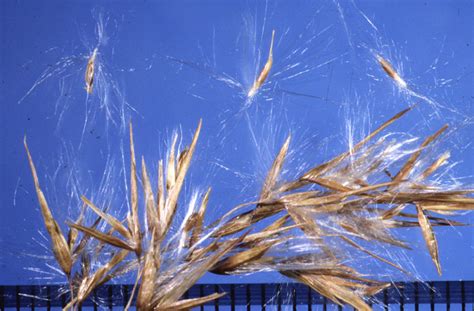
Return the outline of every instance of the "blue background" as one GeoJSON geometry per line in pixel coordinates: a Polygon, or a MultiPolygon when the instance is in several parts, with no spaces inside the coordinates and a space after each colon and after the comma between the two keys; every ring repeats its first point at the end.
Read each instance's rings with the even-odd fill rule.
{"type": "MultiPolygon", "coordinates": [[[[155,173],[158,158],[164,157],[173,129],[182,132],[186,144],[201,117],[204,123],[198,148],[184,194],[184,201],[188,201],[194,189],[204,190],[211,184],[213,189],[208,216],[211,220],[237,203],[256,197],[273,157],[288,134],[292,133],[292,153],[284,176],[295,177],[301,170],[346,150],[348,145],[347,120],[355,125],[354,140],[360,138],[382,121],[414,102],[420,103],[417,108],[392,129],[425,136],[447,121],[457,129],[441,145],[452,150],[451,162],[459,162],[450,172],[464,184],[473,185],[473,127],[465,120],[474,117],[473,72],[474,4],[470,1],[359,1],[353,2],[311,1],[112,1],[1,1],[1,89],[0,216],[0,284],[59,282],[63,280],[44,264],[44,256],[51,256],[40,244],[46,245],[43,226],[22,142],[26,134],[48,200],[56,218],[61,221],[76,217],[78,212],[77,194],[86,194],[100,204],[112,204],[119,214],[125,210],[121,146],[124,150],[125,166],[128,162],[128,143],[123,121],[133,120],[138,154],[144,156],[155,173]],[[400,92],[376,63],[373,50],[388,58],[417,92],[431,98],[444,108],[440,108],[400,92]],[[276,30],[273,67],[265,88],[244,112],[246,91],[265,61],[272,29],[276,30]],[[97,78],[94,93],[87,100],[83,79],[87,58],[98,43],[102,76],[97,78]],[[104,21],[106,36],[98,37],[94,31],[100,19],[104,21]],[[34,83],[45,72],[50,75],[27,94],[34,83]],[[236,87],[222,81],[225,76],[243,87],[236,87]],[[86,113],[88,118],[82,140],[82,130],[86,113]],[[373,22],[374,28],[363,15],[373,22]]],[[[460,228],[439,228],[437,232],[444,275],[438,278],[418,230],[411,230],[404,234],[418,249],[409,255],[422,279],[474,279],[474,231],[472,227],[460,228]]],[[[249,277],[225,278],[208,275],[203,281],[253,281],[284,280],[280,275],[261,274],[249,277]]],[[[474,223],[473,213],[460,217],[463,221],[474,223]]],[[[386,273],[373,268],[373,274],[386,273]]]]}

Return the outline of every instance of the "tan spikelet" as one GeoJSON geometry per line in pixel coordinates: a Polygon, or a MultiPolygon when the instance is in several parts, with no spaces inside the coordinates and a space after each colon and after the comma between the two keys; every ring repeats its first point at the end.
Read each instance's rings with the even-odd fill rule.
{"type": "Polygon", "coordinates": [[[41,189],[34,164],[25,137],[24,140],[24,146],[26,150],[35,186],[35,188],[44,222],[47,231],[51,238],[52,248],[55,258],[65,275],[69,277],[71,273],[72,263],[70,248],[59,226],[53,217],[48,205],[45,197],[41,189]]]}
{"type": "Polygon", "coordinates": [[[424,211],[422,207],[416,204],[417,213],[418,215],[418,219],[422,233],[430,254],[435,265],[437,269],[438,274],[441,275],[442,273],[439,257],[438,246],[437,241],[429,220],[426,216],[424,211]]]}
{"type": "Polygon", "coordinates": [[[288,151],[289,144],[292,136],[288,136],[288,137],[283,145],[273,163],[271,168],[268,173],[263,186],[260,196],[261,201],[268,199],[270,197],[278,178],[288,151]]]}

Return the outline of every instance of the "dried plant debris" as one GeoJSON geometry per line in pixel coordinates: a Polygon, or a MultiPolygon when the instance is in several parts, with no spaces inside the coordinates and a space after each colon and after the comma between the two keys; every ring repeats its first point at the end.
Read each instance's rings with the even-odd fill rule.
{"type": "Polygon", "coordinates": [[[285,180],[282,171],[290,146],[290,137],[285,141],[270,168],[257,201],[242,203],[206,227],[205,216],[209,203],[211,189],[196,198],[196,204],[191,204],[178,230],[172,228],[177,209],[183,207],[179,198],[197,143],[201,128],[200,121],[189,146],[181,151],[176,148],[177,135],[173,136],[167,160],[158,162],[157,185],[154,191],[145,159],[141,158],[141,173],[137,172],[132,126],[130,124],[130,205],[126,217],[119,219],[83,196],[83,206],[77,220],[68,222],[70,229],[66,239],[53,217],[40,188],[35,168],[25,141],[25,145],[44,221],[52,242],[52,250],[59,265],[69,281],[72,293],[68,308],[77,308],[95,288],[124,274],[135,273],[136,283],[127,308],[136,293],[138,310],[186,310],[220,297],[226,293],[217,293],[194,299],[182,299],[185,292],[207,272],[219,274],[233,274],[274,271],[305,284],[337,304],[348,304],[359,310],[370,310],[368,298],[389,286],[387,282],[368,275],[358,265],[352,264],[355,257],[367,258],[409,275],[403,264],[382,253],[386,249],[410,249],[413,244],[400,238],[396,229],[419,228],[438,272],[441,274],[440,256],[434,229],[440,226],[460,226],[464,224],[446,217],[457,212],[474,210],[473,190],[448,188],[429,180],[450,156],[448,151],[438,156],[426,155],[443,136],[448,126],[443,127],[427,138],[416,148],[403,148],[408,142],[395,140],[388,134],[376,139],[388,126],[410,111],[410,107],[395,115],[355,145],[352,149],[306,171],[294,180],[285,180]],[[84,215],[87,211],[94,213],[96,220],[87,226],[84,215]],[[139,202],[143,202],[143,215],[139,213],[139,202]]]}

